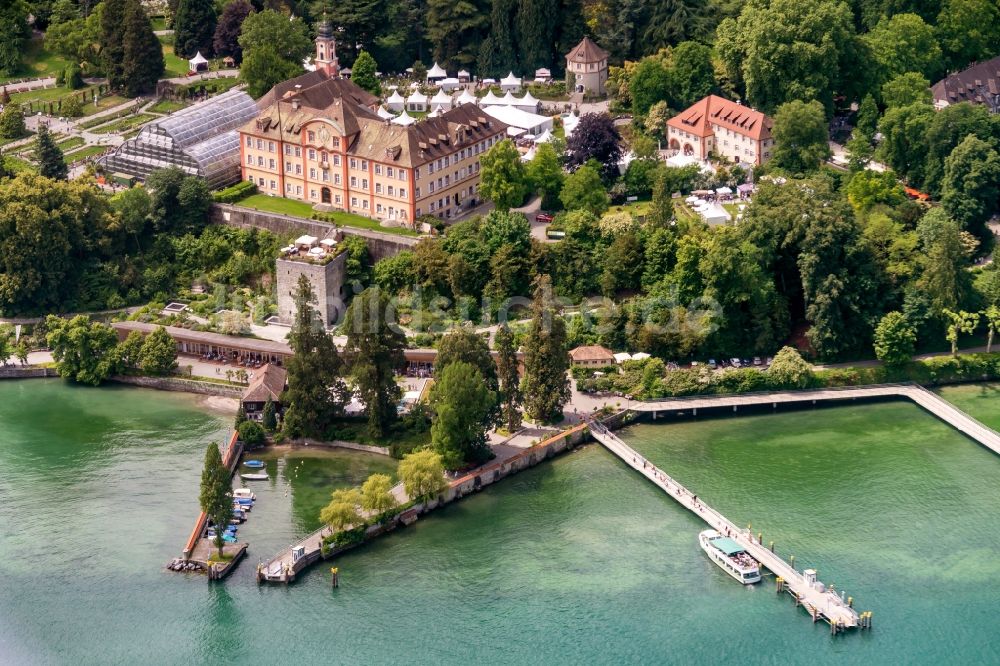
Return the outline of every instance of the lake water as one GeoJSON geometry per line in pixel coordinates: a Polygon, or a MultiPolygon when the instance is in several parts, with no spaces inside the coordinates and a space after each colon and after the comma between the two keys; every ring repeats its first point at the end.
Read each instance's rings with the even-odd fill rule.
{"type": "MultiPolygon", "coordinates": [[[[272,480],[256,487],[260,498],[240,536],[252,544],[249,558],[226,583],[209,585],[202,576],[165,573],[161,567],[180,550],[196,512],[198,477],[206,441],[222,441],[231,419],[205,412],[190,397],[128,388],[86,389],[48,380],[0,381],[0,663],[470,663],[639,663],[716,664],[721,661],[768,664],[995,663],[1000,650],[993,614],[1000,596],[1000,459],[910,405],[894,403],[640,426],[622,432],[624,438],[739,524],[753,523],[777,549],[854,596],[860,609],[874,609],[874,631],[831,638],[826,624],[815,624],[785,596],[775,596],[772,582],[744,589],[710,563],[695,543],[703,524],[598,446],[588,446],[527,471],[338,559],[342,586],[331,591],[327,567],[317,566],[290,587],[257,587],[252,565],[315,526],[316,513],[334,487],[358,482],[371,471],[391,472],[393,462],[369,455],[309,452],[267,457],[272,480]]],[[[996,417],[1000,410],[972,394],[973,403],[996,417]]]]}

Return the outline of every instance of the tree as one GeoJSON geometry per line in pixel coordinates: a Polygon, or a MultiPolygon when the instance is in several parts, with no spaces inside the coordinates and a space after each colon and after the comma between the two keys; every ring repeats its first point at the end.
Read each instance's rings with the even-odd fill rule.
{"type": "Polygon", "coordinates": [[[711,47],[692,41],[679,43],[673,50],[671,57],[672,98],[678,108],[685,108],[713,92],[715,85],[715,71],[712,59],[711,47]]]}
{"type": "Polygon", "coordinates": [[[124,81],[125,54],[124,53],[126,0],[104,0],[101,5],[99,33],[100,55],[102,67],[109,80],[110,86],[114,89],[120,88],[124,81]]]}
{"type": "Polygon", "coordinates": [[[40,122],[37,133],[34,148],[34,158],[38,164],[38,171],[40,175],[57,180],[66,180],[68,176],[68,169],[61,151],[50,133],[46,124],[40,122]]]}
{"type": "Polygon", "coordinates": [[[4,325],[0,327],[0,364],[6,367],[10,359],[14,355],[15,351],[13,342],[14,332],[10,325],[4,325]]]}
{"type": "Polygon", "coordinates": [[[441,455],[444,466],[448,469],[458,469],[469,463],[477,464],[489,459],[492,455],[486,436],[496,402],[496,393],[488,388],[481,373],[474,365],[459,360],[440,367],[435,384],[432,389],[430,400],[435,413],[434,423],[431,428],[432,446],[441,455]]]}
{"type": "Polygon", "coordinates": [[[215,29],[213,37],[213,48],[216,55],[223,57],[227,56],[232,57],[237,64],[243,63],[243,49],[240,45],[239,40],[243,23],[253,10],[252,5],[246,0],[234,0],[227,4],[223,10],[215,29]]]}
{"type": "Polygon", "coordinates": [[[69,118],[76,118],[82,116],[84,112],[84,103],[76,96],[72,96],[65,99],[62,104],[61,111],[62,115],[69,118]]]}
{"type": "Polygon", "coordinates": [[[381,86],[377,77],[377,64],[374,58],[366,51],[362,50],[355,61],[351,73],[351,81],[363,89],[377,96],[381,96],[381,86]]]}
{"type": "Polygon", "coordinates": [[[661,141],[665,140],[666,124],[672,115],[672,113],[666,101],[658,101],[648,111],[643,125],[646,132],[650,135],[661,141]]]}
{"type": "Polygon", "coordinates": [[[141,360],[141,368],[146,374],[161,375],[169,374],[176,366],[176,343],[163,326],[159,326],[147,336],[142,346],[140,354],[141,360]]]}
{"type": "Polygon", "coordinates": [[[287,407],[285,415],[285,430],[293,437],[307,436],[323,438],[336,417],[341,414],[349,393],[341,378],[343,364],[331,337],[325,331],[315,306],[316,299],[308,278],[303,274],[299,279],[295,293],[296,309],[295,319],[288,337],[293,354],[286,363],[288,375],[288,386],[283,395],[283,402],[287,407]]]}
{"type": "Polygon", "coordinates": [[[139,331],[131,331],[124,341],[119,342],[114,351],[114,363],[119,369],[134,368],[139,368],[142,361],[142,350],[144,338],[139,331]]]}
{"type": "Polygon", "coordinates": [[[320,511],[320,520],[330,527],[332,531],[336,532],[360,523],[362,519],[357,508],[362,503],[362,497],[356,488],[335,490],[331,495],[331,502],[320,511]]]}
{"type": "Polygon", "coordinates": [[[406,338],[393,321],[389,299],[385,292],[372,286],[354,298],[345,316],[345,325],[347,329],[347,350],[351,357],[351,371],[357,394],[365,406],[370,430],[375,436],[386,437],[391,425],[398,417],[397,404],[401,397],[401,391],[394,378],[394,370],[404,363],[403,351],[406,338]]]}
{"type": "Polygon", "coordinates": [[[989,305],[982,313],[987,325],[988,332],[987,345],[987,353],[991,353],[995,332],[1000,326],[1000,308],[996,305],[989,305]]]}
{"type": "Polygon", "coordinates": [[[154,33],[145,9],[139,0],[126,0],[125,11],[125,30],[123,44],[122,80],[126,96],[133,97],[155,91],[158,80],[164,72],[165,66],[161,45],[154,33]]]}
{"type": "Polygon", "coordinates": [[[391,492],[392,482],[390,476],[383,474],[371,474],[361,486],[361,507],[372,514],[379,515],[391,510],[397,506],[398,502],[391,492]]]}
{"type": "Polygon", "coordinates": [[[490,391],[496,392],[498,388],[498,381],[496,364],[490,352],[486,339],[478,334],[473,328],[466,326],[456,326],[438,342],[438,352],[435,361],[435,367],[444,368],[452,363],[463,362],[471,365],[477,369],[481,376],[481,380],[490,391]]]}
{"type": "Polygon", "coordinates": [[[261,424],[255,421],[247,420],[237,426],[238,437],[248,448],[252,449],[264,443],[266,439],[266,434],[264,429],[261,424]]]}
{"type": "Polygon", "coordinates": [[[508,138],[492,146],[481,158],[480,192],[483,197],[493,202],[499,209],[504,210],[519,206],[523,203],[528,190],[528,183],[525,167],[513,142],[508,138]]]}
{"type": "Polygon", "coordinates": [[[874,98],[870,93],[864,97],[859,107],[855,128],[867,141],[871,142],[876,134],[879,117],[879,111],[874,98]]]}
{"type": "Polygon", "coordinates": [[[500,395],[501,415],[504,426],[509,433],[513,433],[521,426],[521,415],[520,408],[522,400],[520,389],[520,378],[518,370],[518,360],[513,335],[505,322],[498,327],[495,337],[495,344],[497,352],[497,371],[500,395]]]}
{"type": "Polygon", "coordinates": [[[766,372],[778,385],[789,388],[807,388],[813,382],[813,372],[811,367],[793,347],[785,346],[776,354],[766,372]]]}
{"type": "Polygon", "coordinates": [[[643,36],[645,42],[656,45],[676,44],[682,40],[703,35],[704,30],[710,25],[710,5],[692,0],[668,0],[651,4],[650,13],[643,36]]]}
{"type": "Polygon", "coordinates": [[[970,134],[955,148],[945,160],[944,176],[941,183],[942,207],[963,228],[982,238],[987,238],[990,234],[984,224],[998,208],[1000,193],[1000,155],[986,142],[970,134]]]}
{"type": "Polygon", "coordinates": [[[599,172],[592,163],[582,166],[565,178],[564,184],[560,196],[561,201],[567,210],[586,210],[599,217],[607,210],[609,203],[609,198],[604,188],[599,172]]]}
{"type": "Polygon", "coordinates": [[[262,424],[266,431],[272,432],[276,431],[278,425],[275,405],[269,396],[262,411],[262,424]]]}
{"type": "Polygon", "coordinates": [[[796,100],[780,105],[775,116],[773,129],[774,145],[772,163],[793,173],[813,171],[830,156],[828,130],[822,105],[816,100],[805,102],[796,100]]]}
{"type": "Polygon", "coordinates": [[[449,69],[472,66],[476,61],[480,43],[489,24],[489,15],[478,2],[471,0],[456,3],[452,0],[427,0],[426,23],[426,36],[434,48],[434,59],[449,69]]]}
{"type": "Polygon", "coordinates": [[[880,321],[875,331],[874,342],[876,357],[888,366],[901,366],[908,362],[913,355],[917,338],[916,331],[904,315],[896,310],[886,314],[880,321]]]}
{"type": "Polygon", "coordinates": [[[521,384],[521,389],[527,414],[535,421],[550,422],[561,420],[563,406],[571,397],[567,373],[569,364],[566,346],[566,331],[564,319],[558,317],[552,297],[550,276],[542,275],[536,280],[532,312],[532,320],[524,347],[524,374],[521,384]]]}
{"type": "Polygon", "coordinates": [[[632,111],[635,116],[643,117],[655,103],[668,99],[671,89],[670,74],[661,59],[656,56],[650,56],[643,59],[638,63],[633,71],[629,81],[629,90],[632,100],[632,111]]]}
{"type": "Polygon", "coordinates": [[[897,76],[882,85],[882,100],[887,109],[908,106],[912,104],[931,104],[932,100],[929,80],[918,72],[908,72],[897,76]]]}
{"type": "Polygon", "coordinates": [[[921,249],[926,255],[918,285],[922,293],[928,300],[933,313],[937,315],[947,309],[956,310],[965,300],[969,290],[969,276],[965,268],[968,261],[967,254],[962,242],[960,226],[942,209],[936,208],[926,213],[920,221],[917,230],[921,240],[921,249]]]}
{"type": "Polygon", "coordinates": [[[243,63],[240,74],[242,80],[247,83],[248,94],[256,98],[261,96],[278,83],[303,73],[302,62],[313,50],[313,44],[308,35],[308,31],[303,21],[297,18],[291,20],[278,12],[269,9],[253,13],[244,20],[238,42],[243,51],[243,63]]]}
{"type": "Polygon", "coordinates": [[[146,179],[146,187],[151,193],[151,214],[154,230],[173,232],[179,235],[187,232],[198,233],[207,225],[209,208],[212,200],[204,180],[194,176],[189,176],[177,166],[153,171],[146,179]]]}
{"type": "Polygon", "coordinates": [[[69,320],[50,315],[46,319],[46,341],[51,350],[58,374],[82,384],[98,385],[114,371],[114,352],[117,342],[117,337],[113,329],[98,322],[91,322],[85,315],[79,315],[69,320]]]}
{"type": "Polygon", "coordinates": [[[17,342],[14,347],[14,353],[21,365],[28,365],[28,358],[31,348],[24,338],[17,342]]]}
{"type": "Polygon", "coordinates": [[[19,105],[7,103],[0,115],[0,138],[7,139],[18,139],[26,136],[27,132],[25,125],[24,116],[19,105]]]}
{"type": "MultiPolygon", "coordinates": [[[[83,88],[85,85],[80,67],[74,63],[67,67],[64,73],[65,82],[64,84],[67,89],[72,90],[77,90],[83,88]]],[[[73,96],[68,99],[79,101],[79,97],[73,96]]]]}
{"type": "Polygon", "coordinates": [[[449,486],[444,476],[444,468],[440,454],[429,449],[425,449],[405,455],[399,464],[397,472],[407,494],[412,500],[428,500],[433,496],[442,492],[449,486]]]}
{"type": "Polygon", "coordinates": [[[941,4],[941,10],[937,18],[937,37],[949,69],[956,70],[963,68],[972,62],[985,60],[1000,53],[1000,6],[990,0],[944,0],[941,4]]]}
{"type": "Polygon", "coordinates": [[[28,23],[29,5],[23,0],[9,0],[0,5],[0,76],[11,77],[17,73],[21,65],[21,58],[30,34],[30,28],[28,23]]]}
{"type": "Polygon", "coordinates": [[[564,181],[564,175],[558,155],[550,143],[543,143],[536,146],[535,156],[528,163],[526,170],[526,176],[534,191],[542,196],[541,208],[545,210],[554,210],[560,207],[559,195],[564,181]]]}
{"type": "Polygon", "coordinates": [[[880,71],[880,81],[887,81],[907,72],[918,72],[931,79],[936,79],[943,69],[943,60],[942,53],[932,26],[928,25],[919,15],[910,13],[900,13],[889,17],[884,17],[872,31],[867,34],[864,38],[880,71]]]}
{"type": "Polygon", "coordinates": [[[373,277],[374,283],[389,293],[395,294],[404,288],[414,285],[416,281],[416,275],[414,265],[414,256],[413,252],[405,250],[394,256],[382,259],[375,264],[373,271],[373,277]]]}
{"type": "Polygon", "coordinates": [[[213,39],[216,28],[217,16],[215,8],[215,3],[211,0],[179,0],[176,14],[174,18],[174,53],[178,56],[184,58],[191,58],[200,52],[204,56],[212,56],[213,39]]]}
{"type": "Polygon", "coordinates": [[[576,128],[567,142],[568,157],[567,164],[571,169],[578,167],[593,159],[601,164],[603,175],[609,179],[617,175],[618,165],[622,156],[620,135],[611,118],[605,114],[588,113],[581,116],[576,128]]]}
{"type": "Polygon", "coordinates": [[[718,25],[716,45],[726,77],[745,92],[750,104],[771,113],[780,105],[791,100],[819,99],[827,111],[832,111],[834,93],[844,94],[850,99],[867,87],[863,66],[858,66],[862,53],[850,9],[845,3],[822,0],[775,0],[768,3],[745,3],[738,18],[727,18],[718,25]]]}
{"type": "Polygon", "coordinates": [[[902,107],[888,108],[879,124],[879,131],[884,137],[876,152],[876,157],[890,166],[898,173],[905,177],[913,184],[923,183],[926,168],[928,149],[926,137],[932,122],[936,120],[937,113],[931,105],[918,103],[902,107]]]}
{"type": "Polygon", "coordinates": [[[215,541],[221,559],[224,545],[223,536],[232,515],[232,495],[230,473],[223,463],[219,448],[216,444],[208,444],[201,479],[199,499],[200,508],[214,525],[216,534],[215,541]]]}
{"type": "Polygon", "coordinates": [[[960,334],[972,334],[978,326],[980,314],[977,312],[969,312],[962,310],[955,312],[948,309],[944,309],[943,313],[947,319],[946,330],[946,338],[951,344],[951,352],[953,356],[957,356],[957,347],[960,334]]]}

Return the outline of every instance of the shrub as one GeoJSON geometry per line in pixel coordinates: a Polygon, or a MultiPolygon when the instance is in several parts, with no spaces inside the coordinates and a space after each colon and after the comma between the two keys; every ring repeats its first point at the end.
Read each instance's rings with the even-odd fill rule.
{"type": "Polygon", "coordinates": [[[253,183],[249,181],[242,181],[238,183],[212,194],[213,200],[219,203],[235,203],[257,192],[257,186],[253,183]]]}
{"type": "Polygon", "coordinates": [[[255,421],[246,420],[239,424],[238,429],[239,439],[248,447],[252,448],[261,444],[265,441],[265,432],[262,426],[255,421]]]}

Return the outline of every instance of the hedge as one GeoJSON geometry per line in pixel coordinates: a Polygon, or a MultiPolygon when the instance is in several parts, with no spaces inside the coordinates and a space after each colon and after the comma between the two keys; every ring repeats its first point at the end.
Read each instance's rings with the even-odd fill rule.
{"type": "Polygon", "coordinates": [[[249,181],[242,181],[238,183],[219,191],[213,193],[213,198],[215,202],[228,204],[235,203],[257,192],[257,186],[253,183],[249,181]]]}

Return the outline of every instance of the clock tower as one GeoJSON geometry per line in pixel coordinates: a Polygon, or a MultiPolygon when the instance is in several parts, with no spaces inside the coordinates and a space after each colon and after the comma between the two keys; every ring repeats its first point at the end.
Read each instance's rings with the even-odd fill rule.
{"type": "Polygon", "coordinates": [[[317,69],[325,72],[331,77],[336,77],[339,73],[339,64],[335,49],[336,45],[331,24],[324,15],[323,19],[317,26],[317,35],[315,39],[316,51],[314,61],[317,69]]]}

